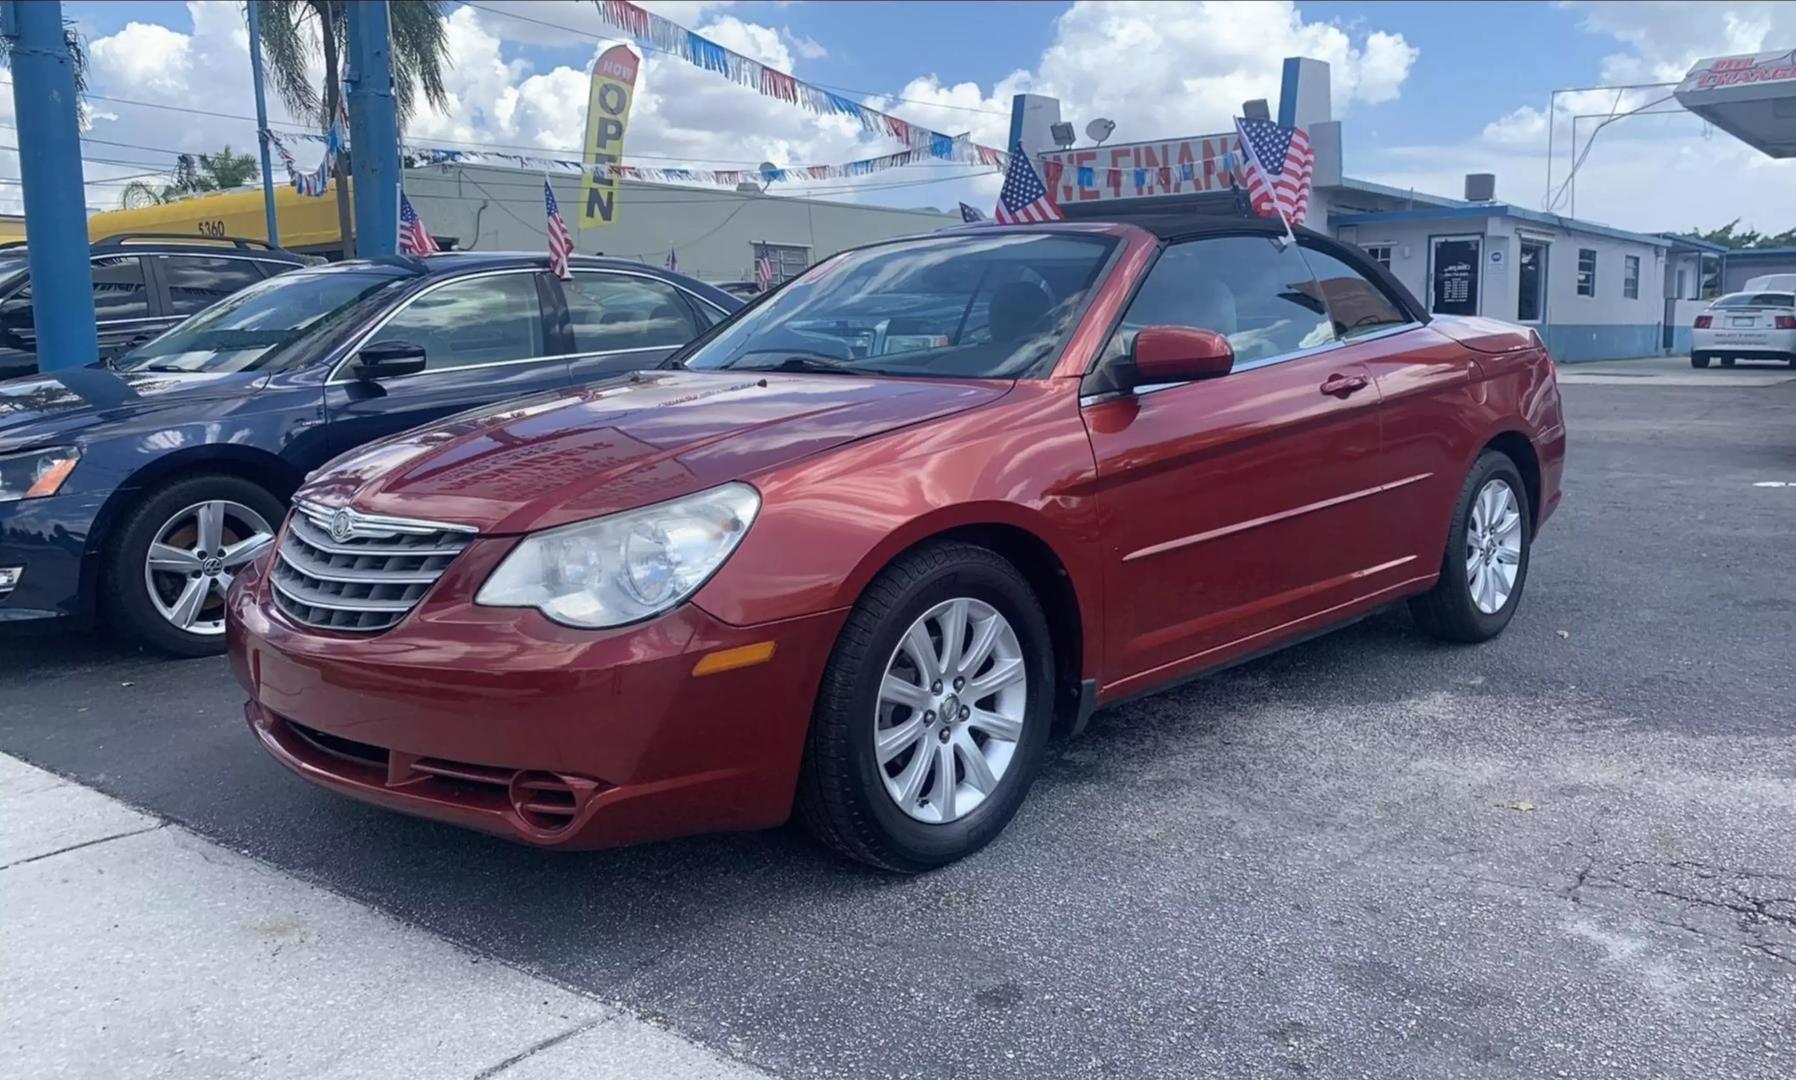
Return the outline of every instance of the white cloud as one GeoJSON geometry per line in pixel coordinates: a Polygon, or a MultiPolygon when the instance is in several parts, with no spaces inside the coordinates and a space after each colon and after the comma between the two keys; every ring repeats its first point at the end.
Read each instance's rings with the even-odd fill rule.
{"type": "MultiPolygon", "coordinates": [[[[1631,91],[1591,90],[1558,94],[1550,121],[1545,107],[1524,104],[1485,123],[1477,135],[1450,145],[1370,147],[1370,169],[1355,150],[1351,126],[1347,131],[1349,171],[1395,185],[1456,196],[1465,172],[1496,172],[1499,197],[1532,209],[1546,206],[1549,134],[1553,148],[1552,183],[1558,212],[1570,213],[1572,191],[1566,180],[1576,154],[1590,147],[1576,175],[1576,212],[1581,217],[1644,231],[1714,227],[1738,217],[1750,226],[1777,231],[1796,223],[1796,161],[1771,159],[1666,102],[1671,87],[1645,87],[1631,91]],[[1635,110],[1642,113],[1606,124],[1603,118],[1635,110]],[[1644,115],[1664,109],[1670,116],[1644,115]]],[[[1697,60],[1710,56],[1756,52],[1796,44],[1796,4],[1752,2],[1696,3],[1573,4],[1586,31],[1612,38],[1621,49],[1604,57],[1586,81],[1595,86],[1679,81],[1697,60]]]]}

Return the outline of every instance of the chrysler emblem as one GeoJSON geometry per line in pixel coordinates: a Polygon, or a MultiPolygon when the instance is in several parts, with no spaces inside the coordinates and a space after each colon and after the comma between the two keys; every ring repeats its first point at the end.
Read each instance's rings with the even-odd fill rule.
{"type": "Polygon", "coordinates": [[[340,543],[353,539],[355,535],[355,524],[350,511],[346,508],[339,508],[332,518],[330,525],[330,532],[332,539],[340,543]]]}

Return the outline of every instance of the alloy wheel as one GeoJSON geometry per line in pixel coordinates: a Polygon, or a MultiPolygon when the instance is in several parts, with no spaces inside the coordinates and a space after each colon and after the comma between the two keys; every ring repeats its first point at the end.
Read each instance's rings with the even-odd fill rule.
{"type": "Polygon", "coordinates": [[[212,636],[224,633],[225,595],[237,573],[274,541],[274,529],[258,512],[236,501],[217,500],[194,504],[173,515],[158,530],[145,558],[144,576],[149,596],[158,613],[178,630],[197,635],[212,636]]]}
{"type": "Polygon", "coordinates": [[[1500,478],[1487,481],[1473,500],[1466,532],[1467,557],[1466,576],[1473,603],[1482,614],[1491,615],[1503,610],[1513,592],[1521,564],[1523,535],[1520,503],[1508,482],[1500,478]]]}
{"type": "Polygon", "coordinates": [[[1019,638],[1009,621],[989,603],[961,596],[933,606],[910,626],[889,658],[879,690],[874,726],[876,760],[887,794],[906,815],[929,824],[945,824],[969,815],[994,792],[1010,767],[1025,724],[1028,691],[1027,668],[1019,638]]]}

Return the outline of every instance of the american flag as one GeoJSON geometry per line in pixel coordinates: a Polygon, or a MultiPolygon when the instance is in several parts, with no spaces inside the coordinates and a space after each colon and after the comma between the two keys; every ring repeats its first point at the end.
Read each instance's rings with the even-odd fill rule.
{"type": "Polygon", "coordinates": [[[551,270],[560,278],[570,280],[569,259],[574,249],[573,237],[560,212],[552,187],[546,178],[544,187],[547,222],[547,238],[551,270]]]}
{"type": "Polygon", "coordinates": [[[1236,126],[1245,161],[1244,172],[1252,209],[1262,217],[1280,217],[1289,225],[1302,224],[1306,217],[1313,179],[1314,153],[1306,133],[1300,128],[1285,128],[1268,119],[1238,119],[1236,126]]]}
{"type": "Polygon", "coordinates": [[[755,262],[755,277],[757,288],[761,291],[765,291],[772,287],[774,276],[774,270],[770,252],[765,243],[757,244],[757,254],[755,262]]]}
{"type": "Polygon", "coordinates": [[[670,248],[665,262],[666,268],[672,271],[677,271],[678,262],[675,250],[670,248]]]}
{"type": "Polygon", "coordinates": [[[400,199],[398,249],[401,254],[424,255],[436,253],[439,249],[426,229],[407,196],[401,190],[400,199]]]}
{"type": "Polygon", "coordinates": [[[983,222],[988,220],[981,211],[964,202],[959,202],[959,209],[964,223],[974,223],[983,222]]]}
{"type": "Polygon", "coordinates": [[[1005,224],[1042,222],[1060,220],[1064,217],[1055,204],[1029,158],[1019,144],[1011,151],[1009,164],[994,213],[995,221],[1005,224]]]}

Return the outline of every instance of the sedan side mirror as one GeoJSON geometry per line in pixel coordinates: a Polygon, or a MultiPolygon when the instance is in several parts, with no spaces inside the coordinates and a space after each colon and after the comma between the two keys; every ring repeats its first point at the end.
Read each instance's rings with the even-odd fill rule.
{"type": "Polygon", "coordinates": [[[1131,386],[1184,382],[1227,375],[1232,369],[1234,358],[1232,348],[1226,337],[1214,331],[1172,325],[1157,325],[1143,328],[1137,333],[1132,347],[1133,375],[1131,386]]]}
{"type": "Polygon", "coordinates": [[[420,373],[426,369],[427,361],[424,347],[404,341],[389,341],[366,346],[358,352],[351,369],[357,378],[368,381],[377,381],[420,373]]]}

